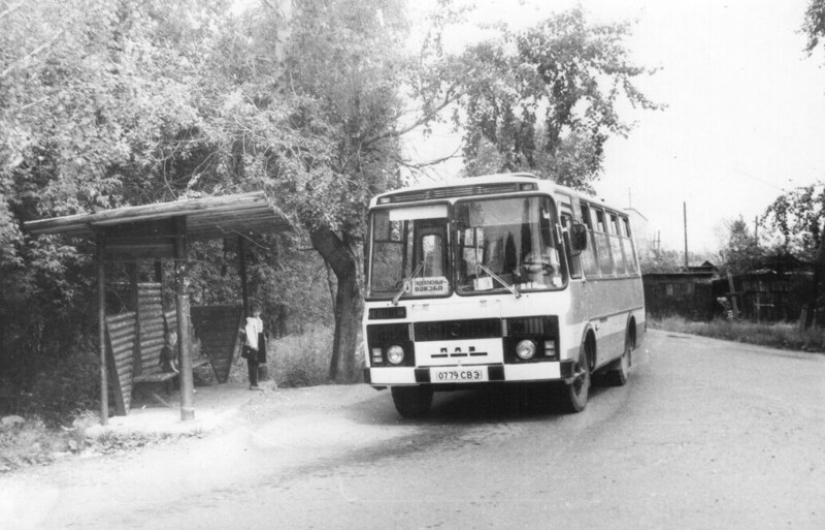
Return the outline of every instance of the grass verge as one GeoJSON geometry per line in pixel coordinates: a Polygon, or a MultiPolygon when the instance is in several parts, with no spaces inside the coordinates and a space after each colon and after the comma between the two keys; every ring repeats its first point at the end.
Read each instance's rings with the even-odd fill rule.
{"type": "Polygon", "coordinates": [[[663,318],[648,318],[648,325],[653,329],[705,336],[714,338],[777,348],[821,353],[825,351],[825,330],[813,329],[799,331],[796,323],[777,322],[773,323],[757,323],[739,320],[726,320],[718,319],[707,322],[701,321],[690,321],[680,317],[665,317],[663,318]]]}

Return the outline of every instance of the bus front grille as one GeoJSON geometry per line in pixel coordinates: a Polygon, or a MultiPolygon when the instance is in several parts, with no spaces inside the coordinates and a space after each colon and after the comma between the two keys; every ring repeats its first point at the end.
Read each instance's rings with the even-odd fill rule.
{"type": "Polygon", "coordinates": [[[502,337],[502,327],[501,320],[497,318],[485,319],[461,320],[441,322],[437,321],[431,322],[420,322],[414,324],[414,332],[415,340],[419,342],[454,340],[498,338],[502,337]]]}

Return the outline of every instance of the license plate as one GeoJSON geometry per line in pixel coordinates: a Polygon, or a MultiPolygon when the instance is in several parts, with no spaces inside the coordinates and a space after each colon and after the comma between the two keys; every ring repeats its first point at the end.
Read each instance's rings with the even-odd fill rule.
{"type": "Polygon", "coordinates": [[[486,367],[453,367],[449,368],[430,368],[430,379],[431,383],[464,383],[488,381],[488,373],[486,367]]]}

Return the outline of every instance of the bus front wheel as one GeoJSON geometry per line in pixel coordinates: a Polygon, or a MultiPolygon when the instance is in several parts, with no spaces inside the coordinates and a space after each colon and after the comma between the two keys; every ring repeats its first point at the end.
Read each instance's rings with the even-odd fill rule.
{"type": "Polygon", "coordinates": [[[433,398],[433,391],[431,387],[427,386],[412,386],[408,387],[392,387],[391,391],[394,405],[398,413],[405,418],[418,418],[426,414],[429,410],[431,406],[433,398]]]}
{"type": "Polygon", "coordinates": [[[625,342],[625,348],[621,357],[615,361],[614,368],[607,373],[607,381],[609,385],[618,387],[623,386],[627,383],[630,375],[630,368],[632,361],[633,342],[631,337],[627,335],[625,342]]]}
{"type": "Polygon", "coordinates": [[[580,355],[573,367],[573,378],[570,382],[566,382],[561,388],[562,402],[565,410],[572,413],[580,412],[586,408],[588,400],[591,377],[588,360],[587,349],[587,342],[581,349],[580,355]]]}

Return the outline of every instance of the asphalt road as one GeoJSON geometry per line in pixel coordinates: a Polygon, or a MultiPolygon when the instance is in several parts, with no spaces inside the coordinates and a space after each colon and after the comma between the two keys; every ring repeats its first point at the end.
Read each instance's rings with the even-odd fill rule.
{"type": "Polygon", "coordinates": [[[0,478],[0,514],[14,514],[14,520],[0,522],[1,528],[348,529],[616,528],[621,529],[825,529],[825,356],[790,352],[655,331],[635,355],[634,371],[627,387],[593,389],[587,410],[567,416],[514,392],[462,392],[437,394],[430,417],[416,422],[398,419],[388,392],[376,392],[364,386],[315,388],[262,395],[224,433],[122,455],[80,459],[0,478]]]}

